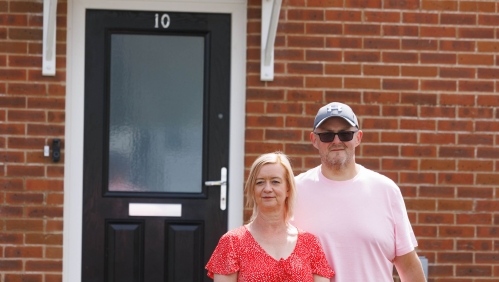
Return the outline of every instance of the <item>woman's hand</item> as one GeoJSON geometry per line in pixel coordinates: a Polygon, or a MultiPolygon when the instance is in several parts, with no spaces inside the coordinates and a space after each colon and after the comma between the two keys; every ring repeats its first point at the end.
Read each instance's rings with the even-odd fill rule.
{"type": "MultiPolygon", "coordinates": [[[[236,272],[228,275],[214,274],[214,282],[237,282],[238,272],[236,272]]],[[[327,281],[329,280],[324,280],[327,281]]]]}
{"type": "Polygon", "coordinates": [[[314,282],[330,282],[330,279],[322,276],[320,276],[316,274],[313,275],[314,279],[314,282]]]}

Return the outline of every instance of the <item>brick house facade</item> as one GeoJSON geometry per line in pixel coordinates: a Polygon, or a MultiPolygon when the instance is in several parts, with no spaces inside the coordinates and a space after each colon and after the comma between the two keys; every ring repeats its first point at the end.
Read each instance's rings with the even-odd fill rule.
{"type": "MultiPolygon", "coordinates": [[[[341,101],[350,104],[358,115],[364,136],[357,153],[357,162],[391,178],[400,186],[419,245],[417,252],[429,259],[429,281],[497,281],[499,277],[499,106],[499,5],[498,1],[365,0],[285,0],[282,5],[275,47],[275,79],[271,82],[260,82],[260,37],[261,1],[249,0],[247,4],[247,31],[245,169],[261,153],[279,150],[291,155],[296,173],[304,171],[319,164],[317,153],[308,140],[313,118],[319,107],[331,101],[341,101]]],[[[41,76],[43,1],[0,0],[0,201],[0,282],[25,281],[50,282],[63,280],[63,223],[65,160],[55,163],[43,156],[43,146],[52,144],[52,137],[64,139],[66,130],[66,96],[71,95],[66,88],[66,46],[68,2],[59,0],[57,20],[57,72],[55,77],[41,76]]]]}

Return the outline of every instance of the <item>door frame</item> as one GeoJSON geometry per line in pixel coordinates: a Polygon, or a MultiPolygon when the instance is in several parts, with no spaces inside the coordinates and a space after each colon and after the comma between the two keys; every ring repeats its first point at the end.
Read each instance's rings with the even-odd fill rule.
{"type": "Polygon", "coordinates": [[[76,282],[81,281],[82,248],[83,172],[84,88],[85,46],[85,9],[99,9],[122,10],[221,13],[231,14],[232,21],[231,40],[230,121],[229,164],[229,187],[233,187],[228,193],[228,230],[241,226],[243,222],[244,149],[246,82],[246,50],[247,0],[194,0],[189,2],[173,0],[153,0],[149,1],[131,0],[68,0],[67,30],[66,103],[65,154],[63,251],[63,282],[76,282]]]}

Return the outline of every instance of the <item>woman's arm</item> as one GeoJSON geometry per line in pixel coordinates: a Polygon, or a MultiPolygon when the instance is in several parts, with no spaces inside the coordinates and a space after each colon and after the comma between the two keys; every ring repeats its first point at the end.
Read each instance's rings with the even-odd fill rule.
{"type": "Polygon", "coordinates": [[[321,276],[320,276],[316,274],[312,275],[314,276],[314,282],[329,282],[330,280],[331,279],[321,276]]]}
{"type": "Polygon", "coordinates": [[[237,282],[238,272],[236,272],[228,275],[214,274],[214,282],[237,282]]]}

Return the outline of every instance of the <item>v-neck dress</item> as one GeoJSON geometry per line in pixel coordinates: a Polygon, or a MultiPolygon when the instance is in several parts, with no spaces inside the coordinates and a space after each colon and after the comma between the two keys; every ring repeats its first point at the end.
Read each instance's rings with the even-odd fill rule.
{"type": "Polygon", "coordinates": [[[323,250],[317,238],[310,233],[300,230],[299,231],[296,245],[292,253],[285,259],[281,259],[277,260],[270,256],[257,242],[245,226],[242,226],[228,232],[221,238],[206,267],[209,277],[213,278],[215,273],[225,275],[239,272],[237,281],[242,282],[259,282],[263,281],[270,282],[313,282],[313,273],[328,278],[334,277],[334,271],[328,264],[323,250]]]}

